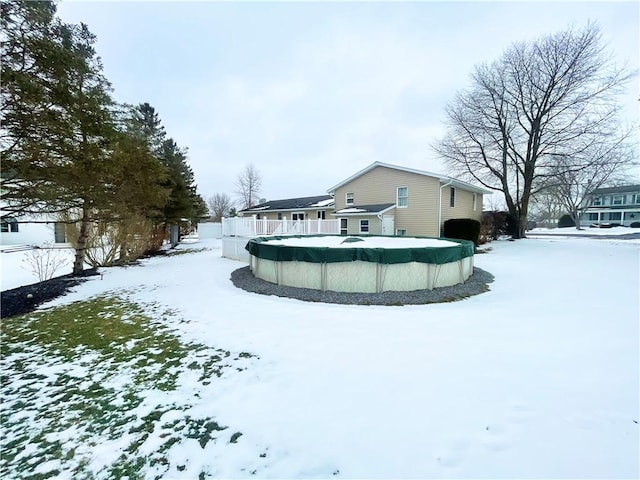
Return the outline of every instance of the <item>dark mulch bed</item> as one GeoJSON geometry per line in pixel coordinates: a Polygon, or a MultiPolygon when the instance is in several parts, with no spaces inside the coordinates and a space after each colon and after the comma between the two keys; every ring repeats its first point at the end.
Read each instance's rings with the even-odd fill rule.
{"type": "Polygon", "coordinates": [[[27,313],[32,311],[41,304],[54,299],[68,292],[70,288],[79,284],[86,280],[86,277],[99,275],[98,270],[94,268],[92,269],[84,270],[80,276],[66,275],[57,277],[35,284],[23,286],[13,289],[1,292],[0,305],[0,318],[4,318],[27,313]]]}

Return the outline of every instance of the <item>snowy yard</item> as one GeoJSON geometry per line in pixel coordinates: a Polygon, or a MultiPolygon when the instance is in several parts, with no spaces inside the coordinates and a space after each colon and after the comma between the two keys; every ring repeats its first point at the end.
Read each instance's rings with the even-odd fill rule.
{"type": "MultiPolygon", "coordinates": [[[[475,256],[476,265],[496,276],[489,292],[455,303],[402,307],[327,305],[253,294],[234,288],[228,277],[244,264],[221,258],[217,239],[183,246],[184,254],[146,260],[136,267],[104,269],[104,279],[95,276],[40,312],[2,321],[2,419],[0,476],[4,478],[156,478],[506,478],[639,478],[639,242],[635,240],[542,237],[514,242],[493,241],[491,252],[475,256]]],[[[3,252],[3,289],[8,264],[3,252]]]]}

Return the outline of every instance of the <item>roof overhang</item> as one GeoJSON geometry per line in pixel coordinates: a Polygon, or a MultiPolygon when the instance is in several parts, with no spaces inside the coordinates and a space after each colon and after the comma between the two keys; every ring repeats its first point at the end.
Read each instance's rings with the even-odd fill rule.
{"type": "Polygon", "coordinates": [[[387,212],[395,208],[395,204],[391,205],[380,209],[381,210],[372,211],[360,208],[356,206],[347,208],[331,213],[331,215],[338,216],[377,216],[382,215],[387,212]]]}
{"type": "Polygon", "coordinates": [[[475,193],[486,194],[494,193],[490,190],[486,189],[443,175],[421,170],[395,165],[382,162],[374,162],[343,181],[327,190],[327,193],[334,194],[337,189],[349,183],[359,177],[378,167],[382,167],[391,169],[434,178],[445,184],[449,183],[455,187],[471,191],[475,193]]]}

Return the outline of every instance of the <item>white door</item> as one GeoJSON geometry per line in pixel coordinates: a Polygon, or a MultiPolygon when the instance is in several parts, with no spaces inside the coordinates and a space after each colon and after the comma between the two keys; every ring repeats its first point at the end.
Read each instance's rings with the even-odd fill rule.
{"type": "Polygon", "coordinates": [[[395,230],[394,229],[394,217],[392,216],[384,216],[382,219],[382,235],[387,235],[391,236],[394,235],[395,230]]]}

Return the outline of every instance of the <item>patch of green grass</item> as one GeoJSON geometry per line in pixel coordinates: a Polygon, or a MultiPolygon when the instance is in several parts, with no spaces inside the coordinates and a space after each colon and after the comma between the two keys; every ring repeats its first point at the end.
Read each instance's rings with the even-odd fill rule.
{"type": "Polygon", "coordinates": [[[97,472],[91,468],[91,450],[110,441],[118,443],[127,438],[125,453],[108,466],[109,478],[146,478],[145,467],[153,467],[154,472],[171,468],[165,454],[172,446],[186,438],[196,438],[203,448],[227,427],[219,425],[214,418],[192,418],[188,415],[189,403],[161,403],[145,407],[146,414],[140,417],[135,413],[148,399],[148,391],[172,393],[179,387],[180,375],[195,372],[200,383],[206,385],[232,367],[232,362],[253,356],[245,351],[234,356],[228,351],[185,342],[163,324],[150,318],[145,311],[160,319],[176,313],[151,306],[143,311],[138,305],[110,296],[101,296],[84,301],[0,321],[0,354],[3,361],[0,370],[2,396],[0,450],[0,471],[3,477],[40,477],[32,475],[34,467],[49,462],[50,471],[41,473],[42,478],[54,476],[63,471],[72,472],[74,478],[93,478],[97,472]],[[160,420],[169,409],[185,415],[169,424],[160,420]],[[152,453],[141,454],[141,448],[152,435],[157,446],[152,453]]]}

